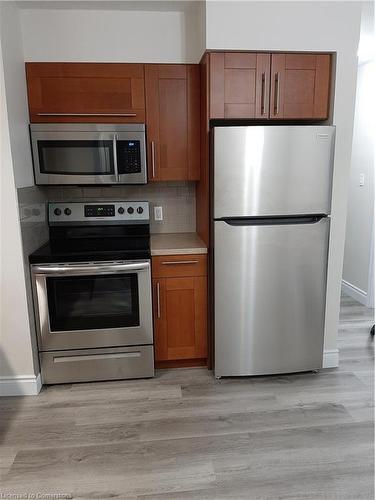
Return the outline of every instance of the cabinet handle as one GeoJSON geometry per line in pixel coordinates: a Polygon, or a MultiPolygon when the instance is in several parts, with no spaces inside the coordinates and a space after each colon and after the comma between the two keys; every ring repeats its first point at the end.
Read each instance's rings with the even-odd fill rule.
{"type": "Polygon", "coordinates": [[[266,77],[264,71],[262,74],[261,94],[261,115],[264,115],[265,113],[265,97],[266,99],[265,90],[265,83],[266,77]]]}
{"type": "Polygon", "coordinates": [[[54,117],[52,116],[70,117],[68,116],[75,117],[92,117],[96,116],[101,117],[135,117],[138,115],[135,113],[61,113],[45,112],[41,112],[36,114],[38,115],[36,116],[49,116],[54,117]]]}
{"type": "Polygon", "coordinates": [[[184,264],[196,264],[200,261],[196,260],[182,260],[180,261],[166,261],[162,262],[163,265],[167,265],[184,264]]]}
{"type": "Polygon", "coordinates": [[[275,74],[275,88],[274,107],[274,115],[278,115],[279,113],[279,107],[280,89],[279,74],[277,71],[275,74]]]}
{"type": "Polygon", "coordinates": [[[159,320],[161,316],[160,303],[160,284],[158,281],[156,285],[157,299],[157,317],[159,320]]]}
{"type": "Polygon", "coordinates": [[[151,151],[152,169],[152,177],[155,178],[155,142],[153,141],[151,141],[151,151]]]}

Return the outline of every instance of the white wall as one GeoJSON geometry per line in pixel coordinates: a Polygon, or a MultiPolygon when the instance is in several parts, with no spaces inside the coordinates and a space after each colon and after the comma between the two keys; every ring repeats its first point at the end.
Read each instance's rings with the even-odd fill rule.
{"type": "Polygon", "coordinates": [[[27,98],[26,82],[21,30],[18,9],[12,2],[1,2],[0,21],[0,34],[2,46],[6,97],[9,117],[9,125],[11,144],[11,149],[16,187],[24,187],[34,185],[34,181],[28,127],[29,120],[27,98]]]}
{"type": "Polygon", "coordinates": [[[348,215],[343,278],[348,292],[348,287],[354,288],[353,292],[358,294],[357,298],[366,303],[369,273],[371,242],[374,214],[374,140],[375,135],[374,118],[374,110],[375,102],[373,94],[375,88],[374,65],[373,61],[359,66],[353,141],[353,148],[349,192],[348,215]],[[365,185],[361,187],[359,182],[360,174],[365,174],[365,185]]]}
{"type": "Polygon", "coordinates": [[[337,128],[331,231],[328,273],[326,324],[324,348],[328,352],[332,352],[332,360],[337,346],[337,336],[344,243],[347,197],[347,189],[349,176],[357,63],[356,58],[359,37],[361,6],[360,2],[224,2],[209,1],[207,5],[206,44],[209,49],[230,49],[320,51],[337,51],[337,67],[333,121],[337,128]]]}
{"type": "Polygon", "coordinates": [[[375,84],[375,41],[373,4],[371,9],[363,9],[361,36],[359,47],[359,60],[354,124],[351,172],[349,183],[349,192],[347,228],[345,247],[343,277],[343,289],[352,296],[366,305],[370,301],[368,295],[370,268],[371,248],[374,243],[371,238],[374,225],[374,193],[375,115],[375,98],[374,94],[375,84]],[[365,184],[360,186],[360,173],[365,175],[365,184]]]}
{"type": "Polygon", "coordinates": [[[0,395],[33,394],[38,392],[38,385],[34,370],[25,285],[22,246],[19,219],[17,194],[14,180],[8,117],[5,92],[3,59],[0,45],[0,114],[1,190],[1,260],[0,275],[1,279],[0,298],[1,313],[0,326],[0,395]]]}
{"type": "MultiPolygon", "coordinates": [[[[139,10],[123,10],[128,2],[123,2],[117,8],[110,4],[116,10],[105,10],[105,6],[100,10],[96,10],[99,3],[93,1],[87,10],[74,9],[68,10],[48,8],[37,9],[27,8],[21,11],[21,17],[25,57],[26,61],[128,62],[175,63],[181,62],[192,63],[198,62],[204,50],[204,32],[199,25],[204,4],[200,2],[170,2],[168,6],[170,11],[166,10],[165,2],[151,2],[139,3],[139,10]]],[[[46,7],[51,6],[50,2],[46,3],[46,7]]],[[[129,6],[134,8],[134,2],[129,6]]]]}

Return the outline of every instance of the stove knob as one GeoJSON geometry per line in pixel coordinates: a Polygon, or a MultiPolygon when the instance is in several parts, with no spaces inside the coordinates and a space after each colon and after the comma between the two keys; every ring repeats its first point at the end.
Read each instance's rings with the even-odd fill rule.
{"type": "Polygon", "coordinates": [[[137,212],[138,214],[142,214],[143,212],[143,208],[142,207],[138,207],[137,210],[137,212]]]}
{"type": "Polygon", "coordinates": [[[71,215],[71,209],[67,208],[65,208],[64,213],[64,214],[68,216],[71,215]]]}
{"type": "Polygon", "coordinates": [[[127,210],[128,214],[133,214],[134,212],[134,208],[133,207],[129,207],[127,210]]]}
{"type": "Polygon", "coordinates": [[[118,209],[118,213],[120,214],[124,214],[124,208],[123,207],[119,207],[118,209]]]}
{"type": "Polygon", "coordinates": [[[57,208],[54,209],[54,214],[58,216],[61,215],[61,209],[57,208]]]}

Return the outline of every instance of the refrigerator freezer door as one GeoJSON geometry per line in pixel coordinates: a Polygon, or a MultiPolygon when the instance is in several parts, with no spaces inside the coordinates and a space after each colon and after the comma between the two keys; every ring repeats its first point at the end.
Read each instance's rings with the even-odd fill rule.
{"type": "Polygon", "coordinates": [[[327,255],[328,251],[329,218],[323,218],[318,222],[307,224],[244,226],[232,226],[223,221],[214,222],[215,251],[214,265],[215,295],[214,299],[215,343],[215,376],[258,375],[304,371],[322,368],[325,307],[327,255]]]}
{"type": "Polygon", "coordinates": [[[330,207],[335,128],[330,126],[249,126],[245,127],[215,127],[214,132],[214,197],[213,218],[232,217],[307,214],[330,214],[330,207]]]}

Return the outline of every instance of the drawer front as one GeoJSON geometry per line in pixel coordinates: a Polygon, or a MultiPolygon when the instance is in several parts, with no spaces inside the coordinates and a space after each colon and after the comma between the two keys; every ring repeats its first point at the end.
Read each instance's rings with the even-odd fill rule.
{"type": "Polygon", "coordinates": [[[40,353],[40,359],[43,383],[51,384],[81,382],[139,378],[146,378],[154,376],[154,358],[152,345],[141,346],[122,348],[89,349],[44,352],[40,353]]]}
{"type": "Polygon", "coordinates": [[[201,276],[207,276],[207,256],[200,254],[186,254],[184,255],[174,255],[158,256],[152,257],[152,275],[154,278],[165,277],[178,277],[201,276]]]}

